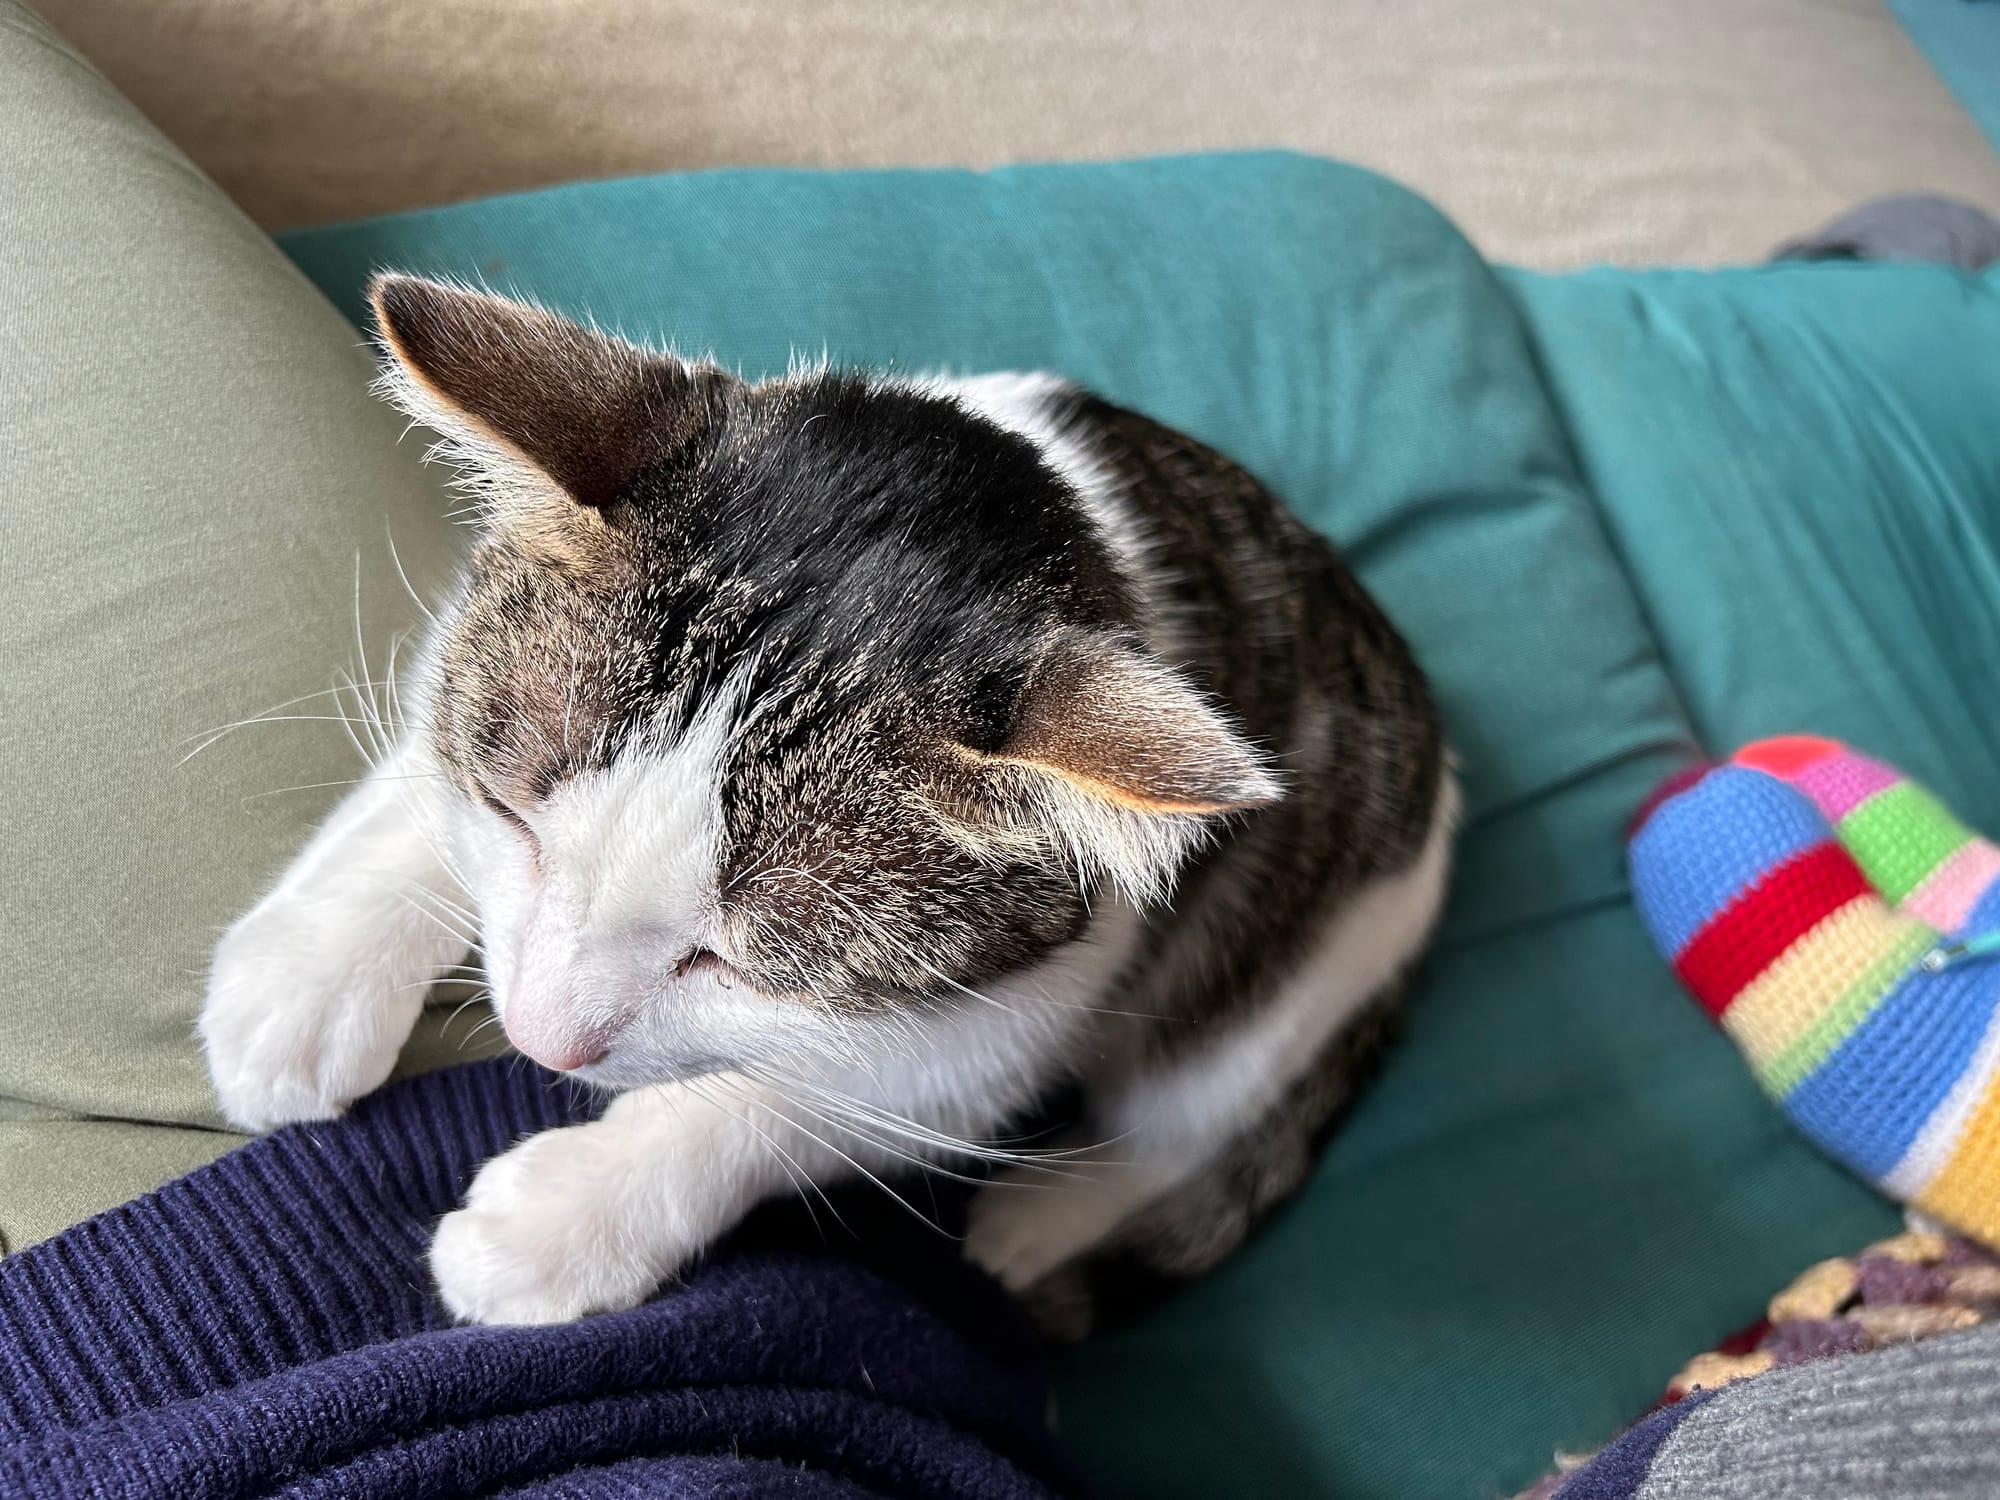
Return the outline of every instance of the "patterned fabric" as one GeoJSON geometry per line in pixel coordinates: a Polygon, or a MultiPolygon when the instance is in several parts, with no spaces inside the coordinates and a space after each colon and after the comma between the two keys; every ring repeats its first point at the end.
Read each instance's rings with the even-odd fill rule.
{"type": "Polygon", "coordinates": [[[1761,1084],[1816,1143],[1894,1196],[1990,1244],[2000,1244],[2000,963],[1974,952],[1945,962],[1942,945],[2000,931],[2000,849],[1964,828],[1930,795],[1890,767],[1831,740],[1795,735],[1755,742],[1723,765],[1669,786],[1643,814],[1630,848],[1635,897],[1650,932],[1693,995],[1743,1050],[1761,1084]]]}
{"type": "MultiPolygon", "coordinates": [[[[1690,1456],[1667,1445],[1700,1404],[1747,1378],[1832,1358],[1891,1348],[2000,1321],[2000,1256],[1965,1238],[1914,1229],[1869,1246],[1855,1255],[1823,1261],[1807,1269],[1769,1301],[1763,1319],[1691,1361],[1674,1377],[1657,1407],[1598,1454],[1559,1459],[1559,1469],[1515,1500],[1647,1500],[1680,1492],[1668,1476],[1690,1456]]],[[[1840,1413],[1815,1412],[1807,1444],[1820,1459],[1830,1461],[1840,1449],[1825,1427],[1842,1419],[1840,1413]]],[[[1976,1495],[2000,1467],[2000,1456],[1965,1466],[1976,1495]]],[[[1919,1383],[1915,1415],[1933,1424],[1948,1413],[1949,1393],[1928,1407],[1919,1383]]],[[[1869,1441],[1881,1452],[1912,1440],[1912,1429],[1869,1441]]],[[[1970,1390],[1974,1399],[2000,1395],[1990,1384],[1970,1390]]]]}
{"type": "Polygon", "coordinates": [[[1697,1390],[1713,1390],[1736,1380],[1820,1358],[1855,1353],[1974,1326],[2000,1316],[2000,1257],[1971,1240],[1930,1231],[1915,1230],[1869,1246],[1857,1255],[1822,1261],[1805,1270],[1770,1301],[1763,1319],[1717,1348],[1690,1361],[1669,1383],[1666,1400],[1678,1400],[1697,1390]]]}

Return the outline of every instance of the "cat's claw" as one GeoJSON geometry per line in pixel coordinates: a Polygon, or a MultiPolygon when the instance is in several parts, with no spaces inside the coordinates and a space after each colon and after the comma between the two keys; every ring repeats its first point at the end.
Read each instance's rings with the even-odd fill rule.
{"type": "Polygon", "coordinates": [[[623,1310],[643,1303],[673,1268],[628,1222],[620,1190],[625,1166],[611,1158],[621,1155],[585,1126],[546,1131],[488,1162],[476,1176],[463,1207],[441,1220],[430,1254],[432,1272],[445,1307],[460,1321],[489,1324],[544,1324],[565,1322],[593,1313],[623,1310]]]}

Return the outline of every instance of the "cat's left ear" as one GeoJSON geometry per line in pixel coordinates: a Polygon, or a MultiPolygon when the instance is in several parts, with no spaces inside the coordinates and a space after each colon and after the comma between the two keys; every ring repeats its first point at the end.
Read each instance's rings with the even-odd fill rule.
{"type": "Polygon", "coordinates": [[[1040,662],[1017,706],[1015,722],[997,757],[1051,775],[1079,793],[1137,813],[1159,816],[1211,815],[1251,809],[1276,801],[1282,789],[1254,750],[1213,705],[1172,670],[1123,641],[1071,642],[1056,646],[1040,662]]]}
{"type": "Polygon", "coordinates": [[[1175,672],[1127,640],[1086,638],[1061,641],[1043,655],[1020,696],[1009,733],[995,751],[967,752],[986,764],[1026,773],[1034,820],[1058,836],[1078,864],[1106,872],[1136,900],[1164,896],[1185,856],[1207,835],[1216,816],[1263,807],[1280,799],[1284,788],[1262,757],[1220,710],[1175,672]]]}
{"type": "Polygon", "coordinates": [[[368,292],[380,341],[392,362],[383,382],[388,395],[409,415],[450,439],[496,523],[557,521],[564,508],[600,509],[618,499],[639,467],[665,447],[683,441],[692,420],[692,375],[680,362],[584,327],[538,307],[416,277],[392,274],[375,277],[368,292]]]}

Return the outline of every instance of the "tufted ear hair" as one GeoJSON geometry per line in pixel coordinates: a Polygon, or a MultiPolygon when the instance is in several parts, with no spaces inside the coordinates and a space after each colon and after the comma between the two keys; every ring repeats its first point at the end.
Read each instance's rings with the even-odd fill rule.
{"type": "Polygon", "coordinates": [[[997,751],[968,753],[988,765],[1021,772],[1036,821],[1059,837],[1077,864],[1109,874],[1135,901],[1163,898],[1189,852],[1210,832],[1216,816],[1267,806],[1283,795],[1280,781],[1222,712],[1174,671],[1130,643],[1114,637],[1065,638],[1044,654],[1031,674],[1015,707],[1011,728],[997,751]]]}
{"type": "Polygon", "coordinates": [[[383,390],[407,415],[440,433],[493,524],[543,527],[594,520],[562,512],[599,511],[619,498],[643,463],[684,443],[702,423],[698,376],[679,361],[579,325],[542,308],[410,275],[384,274],[368,287],[378,338],[390,361],[382,382],[383,390]]]}

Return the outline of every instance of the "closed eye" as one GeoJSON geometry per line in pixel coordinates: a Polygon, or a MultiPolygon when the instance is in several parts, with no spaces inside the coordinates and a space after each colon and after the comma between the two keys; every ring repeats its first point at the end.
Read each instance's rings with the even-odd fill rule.
{"type": "Polygon", "coordinates": [[[684,979],[696,974],[707,974],[727,984],[743,979],[740,971],[712,949],[699,946],[682,955],[673,968],[674,978],[684,979]]]}
{"type": "Polygon", "coordinates": [[[476,793],[482,804],[516,830],[533,847],[538,849],[539,845],[534,831],[515,809],[495,794],[483,783],[475,783],[476,793]]]}

